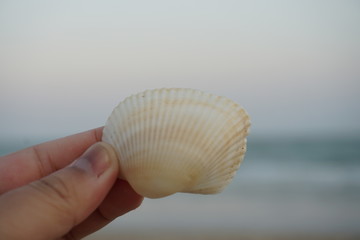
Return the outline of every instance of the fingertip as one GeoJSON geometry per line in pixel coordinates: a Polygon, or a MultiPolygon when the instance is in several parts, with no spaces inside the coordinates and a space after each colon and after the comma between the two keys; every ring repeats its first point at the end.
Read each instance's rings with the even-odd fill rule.
{"type": "Polygon", "coordinates": [[[116,168],[117,173],[118,171],[118,176],[121,178],[120,168],[119,157],[116,150],[115,149],[111,144],[104,142],[97,142],[99,143],[95,143],[100,146],[106,151],[111,162],[113,168],[116,168]]]}
{"type": "Polygon", "coordinates": [[[110,160],[111,160],[112,163],[118,167],[119,165],[118,157],[116,152],[112,145],[108,143],[104,142],[98,142],[93,145],[95,145],[102,146],[100,147],[104,148],[108,155],[110,160]]]}

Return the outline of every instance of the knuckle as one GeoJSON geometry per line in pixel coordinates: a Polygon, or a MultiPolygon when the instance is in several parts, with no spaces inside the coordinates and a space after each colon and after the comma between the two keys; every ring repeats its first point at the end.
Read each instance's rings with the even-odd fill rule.
{"type": "Polygon", "coordinates": [[[67,201],[70,199],[71,195],[71,190],[69,185],[61,178],[55,175],[50,176],[52,177],[47,177],[39,180],[38,185],[39,190],[45,192],[48,196],[52,196],[52,198],[55,198],[67,201]]]}
{"type": "Polygon", "coordinates": [[[49,153],[45,151],[41,150],[41,149],[40,145],[36,145],[31,148],[31,149],[37,161],[39,176],[42,177],[46,176],[51,173],[56,171],[58,169],[54,161],[49,153]]]}
{"type": "Polygon", "coordinates": [[[61,216],[60,218],[71,224],[76,224],[76,216],[74,216],[73,209],[77,207],[75,206],[76,202],[74,198],[74,190],[71,185],[66,183],[63,179],[56,175],[52,175],[41,179],[29,185],[33,188],[39,193],[43,203],[44,203],[57,214],[61,216]]]}

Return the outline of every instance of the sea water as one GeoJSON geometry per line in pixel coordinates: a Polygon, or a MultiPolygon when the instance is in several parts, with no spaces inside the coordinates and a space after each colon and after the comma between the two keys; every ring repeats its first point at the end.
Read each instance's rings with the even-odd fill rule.
{"type": "MultiPolygon", "coordinates": [[[[171,229],[175,230],[184,229],[217,229],[221,231],[234,231],[253,230],[257,231],[308,232],[340,232],[360,234],[360,136],[345,137],[315,137],[311,138],[297,137],[284,137],[280,138],[272,137],[249,137],[246,157],[232,183],[227,187],[223,193],[216,195],[198,195],[181,193],[162,199],[146,199],[140,208],[122,217],[106,228],[109,232],[133,229],[139,230],[156,229],[171,229]]],[[[2,142],[0,149],[2,155],[40,141],[31,139],[26,141],[2,142]]]]}

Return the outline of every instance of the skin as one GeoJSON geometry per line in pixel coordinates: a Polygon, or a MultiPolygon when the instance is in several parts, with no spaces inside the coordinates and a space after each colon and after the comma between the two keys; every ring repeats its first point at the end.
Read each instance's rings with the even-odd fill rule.
{"type": "Polygon", "coordinates": [[[80,239],[100,229],[116,218],[140,206],[143,198],[134,191],[126,181],[118,179],[119,171],[119,166],[116,154],[110,145],[104,143],[100,143],[102,135],[102,127],[38,145],[4,156],[0,158],[0,239],[80,239]]]}

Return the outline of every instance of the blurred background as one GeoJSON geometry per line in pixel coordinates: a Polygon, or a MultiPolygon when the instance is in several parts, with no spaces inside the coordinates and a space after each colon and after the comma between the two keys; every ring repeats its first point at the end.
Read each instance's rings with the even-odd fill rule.
{"type": "Polygon", "coordinates": [[[34,144],[102,126],[114,107],[127,96],[148,89],[168,87],[194,88],[231,98],[246,108],[253,120],[246,158],[233,182],[222,194],[211,196],[180,194],[157,200],[146,199],[139,209],[121,218],[87,239],[185,239],[269,239],[273,238],[356,239],[360,234],[360,2],[348,0],[260,1],[211,0],[175,1],[1,1],[0,8],[0,156],[34,144]]]}

